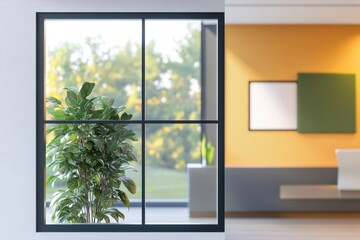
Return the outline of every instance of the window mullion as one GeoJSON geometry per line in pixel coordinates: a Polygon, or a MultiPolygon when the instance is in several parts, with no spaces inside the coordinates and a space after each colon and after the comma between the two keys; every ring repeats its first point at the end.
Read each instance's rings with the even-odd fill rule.
{"type": "Polygon", "coordinates": [[[145,182],[145,130],[145,43],[145,20],[146,19],[142,18],[142,35],[141,62],[141,83],[142,81],[141,87],[142,99],[141,97],[142,109],[142,119],[141,117],[142,125],[142,145],[141,149],[142,155],[142,169],[141,173],[142,173],[141,179],[142,185],[142,191],[141,195],[142,201],[142,212],[141,216],[142,225],[145,225],[145,187],[146,189],[145,182]]]}

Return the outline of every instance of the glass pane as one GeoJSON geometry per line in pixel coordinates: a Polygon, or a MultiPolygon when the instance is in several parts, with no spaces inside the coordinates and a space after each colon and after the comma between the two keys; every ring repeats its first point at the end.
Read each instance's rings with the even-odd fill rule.
{"type": "MultiPolygon", "coordinates": [[[[45,60],[46,66],[45,97],[54,97],[61,101],[63,105],[69,105],[69,102],[65,102],[66,92],[64,88],[79,88],[86,82],[96,83],[91,96],[106,96],[115,99],[114,106],[125,106],[128,112],[134,115],[133,119],[141,119],[141,38],[142,26],[140,20],[45,20],[45,60]]],[[[80,116],[84,119],[96,119],[96,116],[80,116]]],[[[46,119],[53,119],[53,116],[47,114],[46,119]]],[[[81,102],[81,98],[76,100],[81,102]]]]}
{"type": "Polygon", "coordinates": [[[46,129],[46,176],[47,182],[45,191],[46,207],[46,224],[61,223],[104,223],[108,222],[115,223],[117,219],[120,224],[128,224],[141,223],[141,125],[111,124],[47,124],[46,129]]]}
{"type": "Polygon", "coordinates": [[[145,76],[146,80],[146,119],[153,120],[197,120],[201,119],[212,120],[217,120],[217,22],[212,21],[192,20],[146,20],[146,72],[145,76]]]}
{"type": "Polygon", "coordinates": [[[151,224],[161,224],[196,223],[217,224],[217,217],[217,124],[146,124],[146,168],[145,173],[146,191],[145,195],[146,199],[146,223],[151,224]]]}

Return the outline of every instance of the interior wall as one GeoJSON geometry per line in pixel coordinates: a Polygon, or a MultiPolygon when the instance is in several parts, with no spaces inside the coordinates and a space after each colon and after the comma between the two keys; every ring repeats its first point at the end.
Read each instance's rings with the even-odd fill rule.
{"type": "MultiPolygon", "coordinates": [[[[330,167],[337,165],[334,150],[338,148],[360,148],[360,135],[359,130],[354,134],[302,134],[295,131],[248,131],[248,81],[285,80],[296,80],[298,72],[343,73],[355,73],[358,81],[360,74],[360,25],[225,25],[225,76],[226,80],[225,109],[226,113],[225,120],[225,138],[226,142],[225,151],[226,166],[257,167],[330,167]]],[[[356,83],[356,103],[359,107],[360,96],[359,91],[360,84],[356,83]]],[[[357,127],[360,121],[360,111],[356,111],[357,127]]]]}
{"type": "Polygon", "coordinates": [[[61,239],[78,240],[85,239],[89,240],[124,239],[132,240],[139,239],[152,239],[156,240],[175,239],[224,239],[224,233],[142,233],[138,232],[128,233],[124,232],[112,233],[37,233],[35,223],[36,209],[35,205],[36,199],[36,189],[35,185],[36,179],[36,126],[35,122],[36,112],[36,12],[224,12],[224,0],[135,0],[131,1],[123,0],[75,0],[71,1],[55,0],[0,0],[0,99],[1,107],[0,130],[1,134],[0,141],[0,187],[1,191],[0,206],[0,238],[10,240],[35,240],[61,239]]]}

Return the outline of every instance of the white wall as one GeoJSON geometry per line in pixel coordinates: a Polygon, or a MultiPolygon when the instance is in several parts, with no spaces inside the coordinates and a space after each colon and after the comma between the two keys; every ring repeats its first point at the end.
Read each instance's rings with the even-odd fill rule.
{"type": "Polygon", "coordinates": [[[152,233],[35,233],[35,196],[36,192],[35,185],[35,169],[36,165],[35,150],[35,124],[36,114],[35,98],[36,88],[35,53],[36,34],[35,22],[36,12],[64,12],[68,11],[77,12],[87,11],[92,12],[160,12],[164,11],[179,12],[224,12],[224,0],[76,0],[0,0],[0,119],[0,239],[13,240],[25,240],[72,239],[76,240],[87,239],[91,240],[104,239],[124,239],[128,240],[137,239],[224,239],[224,233],[195,233],[170,234],[164,233],[158,234],[152,233]]]}

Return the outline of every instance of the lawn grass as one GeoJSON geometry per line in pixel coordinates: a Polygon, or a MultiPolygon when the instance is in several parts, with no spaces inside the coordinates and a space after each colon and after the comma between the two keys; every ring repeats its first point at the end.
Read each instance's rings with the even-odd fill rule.
{"type": "MultiPolygon", "coordinates": [[[[178,170],[163,168],[155,166],[147,165],[145,174],[146,190],[146,199],[187,199],[187,175],[186,170],[178,170]]],[[[141,179],[139,176],[138,178],[134,176],[135,181],[137,186],[138,186],[136,195],[130,198],[141,198],[141,179]]],[[[135,174],[141,175],[141,171],[135,174]]],[[[129,174],[131,177],[134,173],[129,174]]]]}

